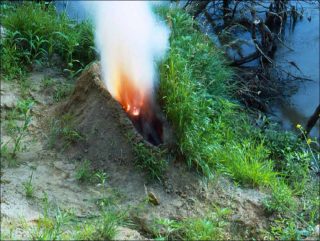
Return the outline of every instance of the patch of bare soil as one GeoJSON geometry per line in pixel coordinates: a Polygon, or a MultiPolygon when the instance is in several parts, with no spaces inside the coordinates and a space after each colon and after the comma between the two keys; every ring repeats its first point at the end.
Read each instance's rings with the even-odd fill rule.
{"type": "MultiPolygon", "coordinates": [[[[30,81],[39,87],[31,89],[30,94],[36,102],[33,112],[33,122],[29,129],[29,136],[23,141],[27,146],[26,151],[20,153],[17,158],[19,166],[15,167],[2,166],[1,187],[1,230],[8,232],[14,227],[14,237],[22,239],[29,239],[26,225],[33,225],[42,214],[41,200],[45,192],[49,199],[61,208],[67,210],[72,209],[76,216],[80,218],[98,214],[99,210],[97,200],[104,198],[110,194],[108,189],[117,194],[116,202],[118,210],[127,210],[132,223],[129,227],[120,227],[116,239],[140,239],[153,237],[156,218],[166,218],[174,220],[181,220],[192,217],[202,217],[212,210],[212,206],[225,207],[233,210],[227,220],[229,224],[226,229],[226,236],[232,239],[244,237],[262,237],[262,230],[268,226],[268,222],[263,212],[261,201],[265,196],[254,189],[243,189],[236,187],[227,179],[220,177],[216,177],[211,180],[206,179],[177,160],[170,161],[167,171],[162,181],[151,181],[148,177],[148,173],[139,169],[135,163],[134,143],[141,142],[148,148],[158,148],[146,143],[136,130],[119,104],[110,96],[101,80],[99,64],[93,63],[77,80],[73,93],[63,103],[55,103],[52,98],[52,92],[49,87],[41,87],[42,79],[49,77],[53,79],[53,83],[68,81],[57,71],[39,70],[31,74],[30,81]],[[56,138],[53,149],[48,148],[48,142],[52,120],[68,115],[73,127],[81,134],[81,138],[68,143],[62,138],[56,138]],[[76,169],[83,160],[90,160],[94,170],[104,171],[107,175],[106,183],[103,187],[90,183],[80,183],[76,178],[76,169]],[[35,197],[31,199],[26,198],[22,183],[28,180],[31,174],[35,197]],[[152,194],[155,198],[154,204],[145,200],[152,194]]],[[[1,92],[1,100],[5,100],[5,104],[0,108],[13,108],[16,99],[20,98],[16,88],[10,87],[11,83],[6,83],[1,92]]],[[[1,123],[2,138],[8,138],[8,134],[1,123]]]]}

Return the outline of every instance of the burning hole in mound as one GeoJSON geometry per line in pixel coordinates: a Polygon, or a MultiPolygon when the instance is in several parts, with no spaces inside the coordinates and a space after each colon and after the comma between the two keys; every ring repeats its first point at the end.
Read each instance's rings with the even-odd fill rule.
{"type": "MultiPolygon", "coordinates": [[[[150,110],[146,112],[142,111],[137,115],[128,114],[129,119],[130,119],[137,130],[144,138],[146,140],[150,143],[156,146],[159,145],[163,143],[163,124],[162,120],[157,116],[160,114],[155,114],[153,109],[151,113],[150,114],[150,110]]],[[[158,108],[153,107],[156,111],[158,108]]]]}
{"type": "Polygon", "coordinates": [[[147,94],[140,89],[134,86],[134,85],[130,78],[123,74],[121,74],[119,80],[116,84],[116,93],[113,97],[120,103],[130,119],[137,130],[144,138],[146,140],[152,144],[157,146],[163,143],[163,123],[160,117],[161,113],[151,95],[147,94]]]}

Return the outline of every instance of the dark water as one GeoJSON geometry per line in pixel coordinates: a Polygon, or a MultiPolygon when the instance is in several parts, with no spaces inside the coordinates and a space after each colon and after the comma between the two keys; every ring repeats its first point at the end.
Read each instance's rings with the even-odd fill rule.
{"type": "MultiPolygon", "coordinates": [[[[313,80],[311,81],[296,81],[297,91],[285,100],[274,103],[272,107],[273,114],[280,123],[284,129],[289,130],[295,129],[295,127],[299,122],[303,127],[319,103],[319,45],[319,7],[316,5],[306,4],[302,3],[304,10],[304,16],[302,20],[297,22],[293,31],[290,25],[289,20],[284,30],[284,43],[294,50],[292,51],[280,44],[275,55],[275,63],[295,75],[301,76],[302,75],[313,80]],[[287,62],[292,61],[296,63],[301,72],[287,62]],[[306,20],[311,16],[311,21],[306,20]]],[[[67,14],[74,19],[80,21],[89,17],[89,16],[82,1],[55,1],[58,11],[66,10],[67,14]]],[[[317,124],[313,129],[310,134],[314,137],[320,138],[319,129],[319,120],[317,124]]],[[[219,45],[213,31],[209,29],[204,29],[205,32],[209,32],[214,41],[219,45]]],[[[244,53],[252,51],[252,47],[248,46],[244,46],[244,53]]],[[[257,64],[256,60],[247,65],[252,66],[257,64]]],[[[252,37],[247,36],[248,40],[252,37]]],[[[243,36],[241,37],[247,39],[243,36]]]]}
{"type": "MultiPolygon", "coordinates": [[[[285,47],[280,45],[275,55],[275,62],[280,66],[289,71],[295,75],[299,76],[303,75],[313,80],[311,81],[297,81],[297,92],[286,100],[275,103],[272,108],[275,115],[279,118],[284,129],[294,129],[298,123],[304,126],[309,118],[315,110],[319,102],[319,67],[319,41],[320,39],[319,34],[320,30],[319,23],[319,8],[305,3],[304,8],[304,16],[303,20],[297,22],[293,31],[289,24],[286,25],[284,35],[285,43],[295,51],[292,51],[285,47]],[[301,72],[287,62],[292,61],[296,63],[301,72]],[[306,20],[311,16],[311,21],[306,20]]],[[[310,134],[311,136],[319,138],[319,121],[310,134]]]]}
{"type": "Polygon", "coordinates": [[[81,21],[86,19],[89,18],[89,15],[85,8],[85,4],[89,3],[87,2],[89,1],[55,1],[54,3],[56,7],[58,12],[66,11],[66,12],[70,18],[79,21],[81,21]]]}

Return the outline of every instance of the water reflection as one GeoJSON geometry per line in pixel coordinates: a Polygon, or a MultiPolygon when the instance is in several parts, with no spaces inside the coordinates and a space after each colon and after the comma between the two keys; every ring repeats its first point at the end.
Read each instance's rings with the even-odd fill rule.
{"type": "MultiPolygon", "coordinates": [[[[312,115],[319,103],[319,39],[319,9],[306,3],[303,7],[305,8],[303,20],[297,22],[293,31],[292,25],[288,24],[284,31],[284,37],[286,45],[287,45],[295,51],[288,50],[288,48],[279,46],[278,50],[276,51],[275,58],[276,63],[288,71],[298,76],[302,74],[313,80],[314,81],[301,81],[297,83],[299,89],[288,100],[276,102],[272,109],[276,115],[280,118],[282,126],[286,129],[293,129],[299,123],[305,126],[309,117],[312,115]],[[297,64],[301,72],[289,63],[290,60],[297,64]],[[307,19],[311,17],[311,21],[307,20],[307,19]]],[[[320,138],[319,129],[319,120],[318,122],[309,135],[320,138]]]]}

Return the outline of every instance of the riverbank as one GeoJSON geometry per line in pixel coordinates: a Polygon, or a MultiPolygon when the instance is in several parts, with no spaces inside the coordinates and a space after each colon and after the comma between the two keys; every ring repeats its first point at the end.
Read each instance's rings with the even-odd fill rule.
{"type": "MultiPolygon", "coordinates": [[[[160,74],[158,101],[174,133],[172,146],[160,147],[161,158],[153,153],[139,148],[132,163],[136,163],[141,169],[115,162],[116,171],[112,172],[107,168],[93,169],[92,165],[100,162],[95,159],[85,160],[93,143],[85,143],[89,147],[83,148],[83,139],[96,132],[82,132],[71,123],[77,122],[77,116],[60,119],[50,111],[63,102],[68,102],[80,73],[88,69],[87,64],[96,60],[94,53],[93,27],[88,23],[74,23],[63,15],[57,16],[54,10],[37,4],[27,3],[17,7],[8,3],[4,15],[5,38],[1,39],[1,60],[6,63],[1,72],[2,107],[1,126],[1,165],[2,169],[1,184],[6,193],[2,193],[1,212],[2,239],[24,238],[29,239],[91,239],[95,237],[123,239],[115,235],[126,229],[136,230],[131,232],[149,238],[217,239],[232,238],[299,238],[312,236],[319,217],[317,167],[307,140],[302,142],[295,134],[281,132],[263,116],[254,123],[248,116],[247,110],[234,99],[233,70],[226,66],[222,51],[212,44],[209,38],[202,34],[196,21],[182,10],[162,7],[155,10],[171,29],[170,44],[171,48],[166,60],[159,64],[160,74]],[[79,149],[80,159],[70,160],[67,154],[70,148],[79,149]],[[20,205],[26,211],[20,219],[18,214],[11,214],[16,205],[20,205]],[[128,188],[120,177],[126,177],[129,170],[133,174],[128,188]],[[75,192],[83,194],[84,198],[70,207],[66,203],[79,199],[75,192]],[[56,134],[59,146],[66,146],[62,150],[51,144],[56,134]],[[53,123],[44,129],[40,122],[53,123]],[[149,181],[152,175],[160,180],[149,181]],[[24,173],[18,179],[14,173],[24,173]],[[98,177],[91,181],[90,176],[98,177]],[[44,177],[49,180],[45,184],[44,177]]],[[[95,142],[102,149],[104,144],[111,148],[112,141],[95,142]]]]}

